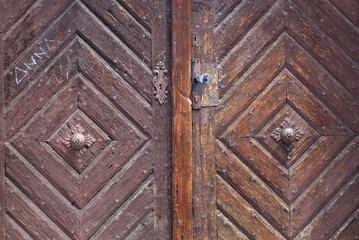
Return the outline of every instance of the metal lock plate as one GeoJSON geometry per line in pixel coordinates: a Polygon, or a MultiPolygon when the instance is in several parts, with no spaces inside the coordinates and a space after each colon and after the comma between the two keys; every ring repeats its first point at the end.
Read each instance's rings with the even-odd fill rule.
{"type": "Polygon", "coordinates": [[[200,109],[202,105],[201,102],[202,102],[201,85],[204,84],[208,84],[209,82],[209,75],[207,74],[201,74],[201,63],[199,58],[196,58],[192,60],[192,105],[193,109],[200,109]]]}

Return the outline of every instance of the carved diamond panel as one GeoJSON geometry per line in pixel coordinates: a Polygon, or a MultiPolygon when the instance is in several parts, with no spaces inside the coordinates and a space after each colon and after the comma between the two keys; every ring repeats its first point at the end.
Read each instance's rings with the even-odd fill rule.
{"type": "Polygon", "coordinates": [[[261,130],[255,137],[266,149],[274,155],[274,157],[288,168],[312,145],[320,136],[318,132],[313,129],[293,108],[286,104],[261,130]],[[271,135],[275,130],[286,118],[290,119],[303,133],[300,139],[292,144],[289,148],[284,144],[275,140],[271,135]]]}
{"type": "MultiPolygon", "coordinates": [[[[7,136],[9,140],[6,146],[6,199],[7,223],[15,228],[7,228],[7,234],[11,238],[18,229],[36,239],[102,239],[123,238],[137,235],[136,230],[142,222],[154,223],[153,166],[153,143],[150,138],[152,123],[151,88],[152,72],[149,67],[151,63],[151,33],[134,19],[125,7],[116,2],[116,10],[127,16],[123,21],[146,36],[136,41],[141,46],[146,46],[146,51],[133,52],[119,37],[120,33],[113,34],[91,10],[81,2],[76,1],[69,4],[67,9],[39,36],[40,40],[26,49],[19,59],[10,59],[7,63],[8,70],[5,78],[6,104],[7,136]],[[91,140],[80,149],[69,148],[63,143],[78,124],[83,130],[84,137],[91,134],[91,140]],[[22,71],[16,83],[13,71],[15,66],[23,68],[30,67],[27,74],[22,71]],[[140,60],[137,54],[144,56],[145,61],[140,60]],[[30,65],[28,59],[36,59],[30,65]]],[[[102,2],[86,1],[91,6],[98,6],[97,10],[102,13],[102,2]]],[[[129,41],[129,32],[124,41],[131,46],[135,43],[129,41]]]]}
{"type": "Polygon", "coordinates": [[[103,149],[110,144],[111,140],[108,135],[101,130],[93,121],[86,116],[86,114],[79,110],[77,110],[72,114],[70,118],[66,120],[56,132],[54,132],[50,138],[46,141],[57,153],[79,173],[81,173],[91,162],[96,156],[100,154],[103,149]],[[64,144],[64,140],[69,137],[74,126],[79,125],[84,131],[84,135],[90,134],[94,138],[95,142],[89,147],[85,147],[82,153],[79,151],[70,147],[68,147],[64,144]]]}

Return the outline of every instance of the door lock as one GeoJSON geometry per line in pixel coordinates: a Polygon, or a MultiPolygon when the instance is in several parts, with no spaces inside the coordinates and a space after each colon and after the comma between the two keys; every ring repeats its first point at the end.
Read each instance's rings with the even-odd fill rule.
{"type": "Polygon", "coordinates": [[[193,109],[201,109],[201,103],[202,99],[201,92],[201,84],[208,84],[209,82],[209,74],[201,74],[201,66],[200,59],[195,57],[192,61],[192,105],[193,109]]]}

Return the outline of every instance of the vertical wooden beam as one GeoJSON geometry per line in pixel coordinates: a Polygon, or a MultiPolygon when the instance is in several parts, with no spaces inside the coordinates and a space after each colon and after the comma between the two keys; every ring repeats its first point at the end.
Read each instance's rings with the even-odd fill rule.
{"type": "Polygon", "coordinates": [[[192,110],[190,97],[191,89],[191,0],[174,0],[172,3],[172,70],[173,92],[172,96],[173,100],[173,124],[172,128],[173,144],[173,150],[172,163],[173,169],[172,173],[173,213],[173,240],[184,239],[193,239],[192,232],[192,139],[192,110]]]}
{"type": "Polygon", "coordinates": [[[213,116],[214,114],[214,107],[202,107],[201,110],[193,112],[193,141],[194,145],[193,152],[193,210],[193,233],[194,239],[217,239],[216,212],[216,177],[215,154],[215,130],[214,128],[215,124],[213,116]]]}
{"type": "Polygon", "coordinates": [[[6,239],[5,232],[5,161],[4,146],[5,138],[4,140],[5,135],[4,107],[4,89],[3,66],[3,15],[3,0],[0,3],[0,239],[6,239]]]}
{"type": "MultiPolygon", "coordinates": [[[[171,135],[172,118],[171,116],[172,102],[169,98],[161,105],[153,94],[153,122],[154,154],[153,159],[154,179],[155,183],[154,188],[154,210],[154,240],[171,239],[172,233],[171,228],[171,205],[170,201],[171,191],[171,152],[172,148],[171,135]]],[[[170,69],[170,58],[171,54],[170,43],[170,10],[171,4],[170,0],[153,0],[154,16],[151,30],[152,40],[152,70],[154,71],[158,63],[161,62],[164,64],[166,71],[170,69]]],[[[166,74],[168,81],[167,91],[168,89],[168,96],[171,96],[170,82],[170,70],[166,74]]]]}

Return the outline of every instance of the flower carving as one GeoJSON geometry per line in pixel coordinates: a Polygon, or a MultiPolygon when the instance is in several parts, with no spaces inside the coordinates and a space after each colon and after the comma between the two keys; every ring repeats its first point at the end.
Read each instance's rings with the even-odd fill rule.
{"type": "Polygon", "coordinates": [[[271,135],[275,140],[282,143],[288,152],[292,147],[293,143],[300,140],[304,133],[298,128],[294,122],[292,122],[290,118],[285,118],[285,120],[281,123],[279,127],[275,129],[271,135]]]}
{"type": "Polygon", "coordinates": [[[70,126],[71,130],[71,135],[69,135],[65,138],[64,138],[63,142],[66,147],[74,149],[76,151],[76,155],[81,156],[87,147],[88,148],[92,146],[95,142],[96,141],[93,136],[89,134],[85,135],[84,134],[85,131],[83,127],[82,127],[78,124],[74,125],[76,126],[70,126]]]}

